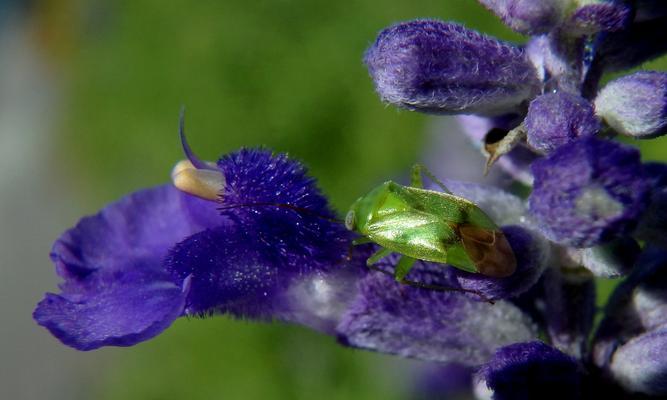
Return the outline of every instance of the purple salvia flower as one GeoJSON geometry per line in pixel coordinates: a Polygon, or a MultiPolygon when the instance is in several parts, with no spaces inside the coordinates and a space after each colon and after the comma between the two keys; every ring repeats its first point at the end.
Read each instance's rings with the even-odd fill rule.
{"type": "Polygon", "coordinates": [[[530,103],[525,121],[527,133],[527,141],[535,149],[547,153],[578,138],[595,135],[601,126],[595,116],[592,104],[580,96],[564,92],[543,94],[530,103]]]}
{"type": "Polygon", "coordinates": [[[478,371],[475,376],[475,392],[478,398],[500,400],[531,399],[545,398],[562,399],[581,399],[583,378],[582,369],[575,359],[539,341],[517,343],[498,349],[491,360],[478,371]]]}
{"type": "Polygon", "coordinates": [[[76,227],[68,231],[55,243],[52,255],[58,273],[64,280],[60,295],[48,294],[35,311],[34,318],[66,344],[81,350],[89,350],[106,345],[129,346],[155,336],[181,315],[226,312],[249,317],[283,317],[294,311],[287,302],[278,301],[289,287],[301,278],[305,279],[348,264],[349,234],[341,223],[334,220],[326,201],[299,164],[281,155],[274,156],[266,150],[243,150],[222,158],[217,165],[225,185],[220,193],[210,192],[219,182],[208,175],[215,167],[206,168],[203,182],[197,182],[199,169],[180,166],[174,171],[176,185],[205,198],[200,199],[168,186],[137,192],[106,208],[96,216],[84,218],[76,227]]]}
{"type": "Polygon", "coordinates": [[[524,34],[538,34],[545,33],[557,26],[563,17],[567,5],[567,1],[559,0],[544,0],[540,1],[528,0],[479,0],[480,3],[499,16],[503,21],[507,25],[517,32],[524,34]]]}
{"type": "Polygon", "coordinates": [[[426,360],[462,363],[468,365],[478,365],[488,360],[498,346],[531,339],[537,336],[531,321],[512,304],[502,301],[491,304],[467,297],[458,292],[441,292],[425,290],[396,283],[393,279],[382,274],[370,273],[359,284],[359,293],[347,310],[337,328],[340,341],[350,346],[426,360]]]}
{"type": "Polygon", "coordinates": [[[194,202],[200,207],[207,207],[204,201],[184,194],[169,185],[134,193],[108,206],[95,216],[85,217],[73,228],[65,232],[54,244],[51,255],[58,274],[64,281],[60,286],[61,294],[48,294],[38,305],[34,313],[36,321],[64,343],[80,350],[91,350],[105,345],[128,346],[148,339],[160,333],[182,314],[189,288],[186,279],[175,283],[161,263],[170,247],[184,238],[205,227],[192,222],[183,208],[183,202],[194,202]]]}
{"type": "MultiPolygon", "coordinates": [[[[447,265],[418,260],[402,284],[390,276],[401,255],[390,254],[369,270],[364,263],[379,247],[374,243],[351,247],[352,238],[300,163],[266,150],[242,150],[223,157],[215,164],[198,160],[186,143],[181,119],[181,138],[187,159],[172,170],[173,185],[139,191],[82,220],[55,242],[51,256],[63,281],[59,294],[47,294],[34,311],[34,319],[67,345],[85,351],[108,345],[129,346],[156,336],[180,316],[227,313],[237,317],[298,323],[336,337],[344,345],[431,361],[461,363],[459,381],[467,385],[474,369],[477,398],[587,398],[592,395],[630,398],[631,394],[667,395],[667,237],[667,165],[657,163],[641,164],[638,151],[609,139],[615,132],[646,139],[665,133],[667,80],[664,72],[639,72],[614,80],[599,90],[602,73],[637,65],[667,50],[661,38],[667,18],[667,9],[661,1],[483,0],[484,4],[518,32],[536,34],[523,49],[453,24],[434,20],[406,21],[383,30],[364,58],[381,99],[398,106],[427,113],[467,113],[457,119],[466,136],[499,166],[505,186],[520,189],[528,201],[498,188],[444,179],[449,191],[476,204],[503,230],[517,261],[516,273],[501,280],[464,272],[447,265]],[[598,330],[591,336],[595,310],[595,277],[615,278],[627,276],[608,300],[598,330]]],[[[439,166],[448,176],[456,162],[439,166]]],[[[426,189],[442,190],[432,183],[426,189]]]]}
{"type": "Polygon", "coordinates": [[[612,376],[629,392],[637,392],[652,395],[664,395],[667,391],[667,360],[664,356],[667,352],[667,325],[666,325],[634,338],[616,350],[610,368],[612,376]]]}
{"type": "Polygon", "coordinates": [[[380,97],[386,102],[410,109],[433,113],[468,113],[490,115],[498,115],[513,111],[537,93],[539,86],[535,70],[522,49],[467,29],[459,25],[435,20],[416,20],[395,25],[382,31],[375,42],[366,52],[365,61],[380,97]]]}
{"type": "Polygon", "coordinates": [[[648,187],[644,179],[644,172],[639,159],[639,152],[635,149],[608,141],[592,138],[584,138],[560,147],[546,158],[533,162],[532,169],[535,179],[535,185],[529,199],[530,210],[536,219],[542,232],[550,239],[559,243],[577,247],[589,247],[602,243],[629,232],[634,227],[646,204],[648,187]]]}
{"type": "Polygon", "coordinates": [[[595,100],[595,106],[596,114],[615,130],[619,133],[637,138],[651,138],[667,133],[667,72],[641,71],[617,79],[607,84],[600,92],[595,100]]]}

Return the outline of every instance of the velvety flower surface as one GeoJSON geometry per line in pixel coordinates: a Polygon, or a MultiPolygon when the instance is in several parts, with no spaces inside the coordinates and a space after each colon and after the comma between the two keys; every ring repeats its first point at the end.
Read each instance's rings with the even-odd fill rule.
{"type": "Polygon", "coordinates": [[[574,399],[581,398],[581,385],[583,378],[581,370],[575,359],[539,341],[518,343],[501,348],[496,352],[490,362],[484,365],[476,374],[476,392],[483,396],[487,393],[491,394],[494,400],[507,400],[544,398],[557,399],[574,399]]]}
{"type": "MultiPolygon", "coordinates": [[[[478,365],[486,361],[498,346],[534,338],[536,333],[530,320],[510,303],[500,301],[492,304],[467,297],[459,292],[442,292],[412,287],[396,283],[391,277],[371,272],[359,283],[359,292],[337,327],[340,341],[347,345],[409,357],[435,361],[457,362],[469,365],[478,365]]],[[[427,281],[428,277],[418,280],[427,281]]]]}
{"type": "Polygon", "coordinates": [[[207,314],[217,312],[230,312],[238,316],[269,318],[280,312],[287,313],[287,305],[278,300],[295,280],[348,265],[349,234],[339,221],[334,220],[326,201],[300,164],[265,150],[243,150],[220,159],[219,172],[225,175],[227,184],[217,200],[205,200],[184,193],[169,185],[134,193],[107,207],[95,216],[85,218],[56,241],[52,253],[57,272],[65,280],[60,286],[62,294],[48,294],[35,311],[34,318],[66,344],[81,350],[88,350],[107,345],[132,345],[155,336],[183,314],[207,314]]]}
{"type": "Polygon", "coordinates": [[[182,208],[183,202],[194,202],[206,208],[205,202],[195,198],[184,199],[184,194],[169,185],[137,192],[105,208],[97,215],[83,218],[75,227],[65,232],[54,244],[51,255],[58,274],[64,281],[60,286],[61,294],[48,294],[38,305],[34,314],[35,320],[66,344],[81,350],[89,350],[106,345],[132,345],[155,336],[167,327],[182,313],[189,288],[185,279],[176,284],[161,264],[170,247],[180,240],[204,228],[192,222],[182,208]]]}
{"type": "Polygon", "coordinates": [[[435,113],[472,113],[496,115],[511,111],[538,92],[538,83],[535,69],[529,62],[522,49],[485,36],[456,24],[432,20],[415,20],[390,27],[380,33],[374,45],[366,51],[365,60],[378,92],[384,101],[406,108],[435,113]]]}
{"type": "Polygon", "coordinates": [[[637,138],[648,138],[658,136],[667,132],[667,72],[642,71],[619,78],[607,84],[600,92],[595,100],[596,113],[608,124],[618,132],[627,135],[637,138]]]}
{"type": "Polygon", "coordinates": [[[540,229],[550,240],[577,247],[588,247],[601,243],[628,232],[636,223],[646,204],[648,187],[644,179],[644,173],[637,150],[623,145],[594,138],[585,138],[560,147],[546,158],[533,163],[532,168],[535,179],[535,185],[529,199],[530,209],[540,224],[540,229]]]}
{"type": "Polygon", "coordinates": [[[592,104],[583,98],[579,96],[564,92],[544,94],[534,99],[530,104],[526,118],[527,141],[533,148],[547,153],[578,138],[595,135],[601,126],[595,116],[592,104]]]}

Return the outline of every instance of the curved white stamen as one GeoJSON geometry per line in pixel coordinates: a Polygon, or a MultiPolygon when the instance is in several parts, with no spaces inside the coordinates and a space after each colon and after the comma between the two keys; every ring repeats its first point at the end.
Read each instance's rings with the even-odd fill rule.
{"type": "Polygon", "coordinates": [[[175,187],[182,191],[207,200],[217,200],[221,197],[225,184],[224,175],[219,170],[203,169],[196,169],[188,160],[184,160],[177,163],[172,171],[172,180],[175,187]]]}

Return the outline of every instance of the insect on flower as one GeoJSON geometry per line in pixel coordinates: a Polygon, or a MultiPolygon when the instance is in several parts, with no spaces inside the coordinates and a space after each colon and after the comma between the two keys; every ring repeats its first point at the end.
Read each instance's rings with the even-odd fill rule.
{"type": "Polygon", "coordinates": [[[393,252],[402,255],[393,272],[396,281],[403,282],[417,260],[445,263],[466,271],[499,278],[511,275],[516,270],[516,258],[503,232],[480,208],[470,201],[454,195],[422,165],[415,165],[412,170],[411,186],[404,186],[391,181],[387,181],[356,201],[346,216],[346,227],[364,236],[354,244],[373,242],[383,247],[367,259],[367,266],[372,267],[379,261],[393,252]],[[425,175],[441,188],[443,192],[424,189],[421,175],[425,175]]]}

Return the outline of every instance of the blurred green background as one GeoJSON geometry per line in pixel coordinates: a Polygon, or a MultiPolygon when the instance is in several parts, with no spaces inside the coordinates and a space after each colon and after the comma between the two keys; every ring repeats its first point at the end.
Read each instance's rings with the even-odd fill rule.
{"type": "MultiPolygon", "coordinates": [[[[469,27],[508,40],[523,41],[473,0],[354,0],[338,2],[310,0],[131,1],[127,0],[53,1],[36,2],[25,22],[57,94],[51,98],[56,112],[48,123],[51,140],[45,152],[50,183],[68,194],[57,198],[68,219],[59,231],[76,222],[76,215],[91,214],[107,203],[137,189],[168,181],[171,166],[182,157],[177,137],[178,107],[186,105],[190,144],[203,159],[212,159],[243,146],[263,145],[303,160],[338,210],[344,209],[358,196],[379,180],[402,174],[419,156],[426,143],[424,133],[428,117],[380,104],[360,58],[380,29],[398,21],[427,16],[458,21],[469,27]]],[[[60,348],[48,362],[64,367],[69,385],[51,398],[130,399],[378,399],[408,398],[413,364],[385,356],[342,348],[333,339],[296,326],[261,324],[221,317],[203,320],[182,318],[157,338],[131,348],[110,348],[84,354],[60,348]]],[[[35,244],[31,250],[42,255],[42,262],[30,267],[31,274],[53,274],[46,256],[50,241],[35,244]]],[[[645,158],[666,160],[667,140],[661,139],[646,145],[645,158]]],[[[55,277],[50,286],[30,287],[23,320],[45,291],[55,289],[55,277]]],[[[22,320],[45,348],[63,347],[44,330],[22,320]]],[[[666,69],[665,60],[652,63],[648,68],[666,69]]]]}

